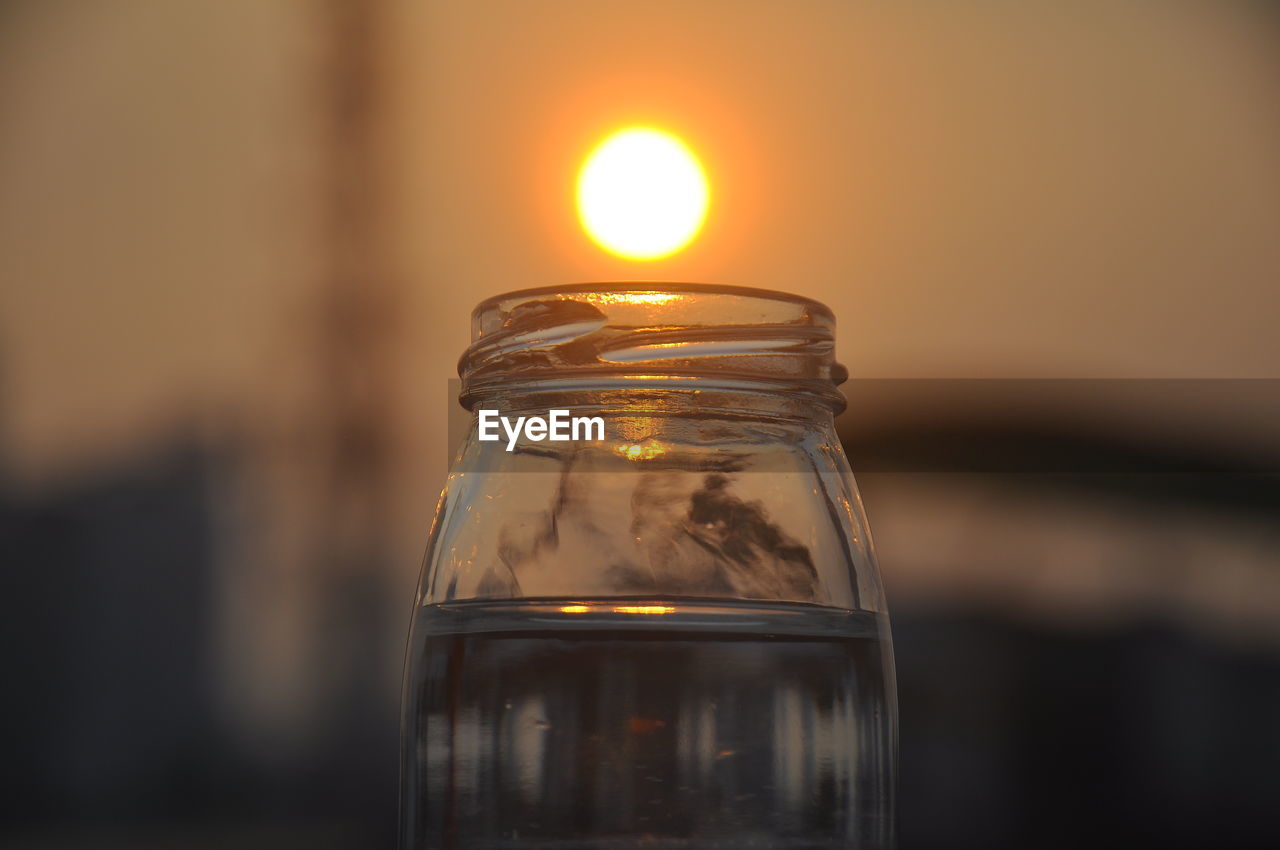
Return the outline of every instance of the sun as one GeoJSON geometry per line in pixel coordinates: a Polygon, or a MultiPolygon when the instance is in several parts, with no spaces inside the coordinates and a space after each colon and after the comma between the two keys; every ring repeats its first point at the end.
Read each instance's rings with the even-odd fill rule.
{"type": "Polygon", "coordinates": [[[710,200],[709,184],[699,159],[683,141],[668,132],[646,127],[630,127],[611,134],[590,153],[578,174],[576,195],[579,218],[586,233],[605,250],[630,260],[655,260],[672,254],[690,244],[704,224],[710,200]]]}

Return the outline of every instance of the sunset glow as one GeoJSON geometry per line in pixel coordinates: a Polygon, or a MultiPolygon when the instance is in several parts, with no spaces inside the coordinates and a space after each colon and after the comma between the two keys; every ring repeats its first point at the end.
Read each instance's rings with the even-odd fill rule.
{"type": "Polygon", "coordinates": [[[657,129],[633,127],[612,134],[590,153],[577,178],[577,202],[579,218],[587,234],[606,251],[631,260],[653,260],[668,256],[688,245],[699,232],[705,220],[710,197],[707,178],[696,155],[677,137],[657,129]]]}

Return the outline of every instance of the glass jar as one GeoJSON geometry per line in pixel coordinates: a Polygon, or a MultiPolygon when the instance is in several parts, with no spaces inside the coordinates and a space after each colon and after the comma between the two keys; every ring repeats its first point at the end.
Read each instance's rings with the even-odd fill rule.
{"type": "Polygon", "coordinates": [[[520,291],[486,300],[473,313],[472,344],[461,360],[462,404],[478,414],[453,466],[432,527],[411,629],[404,691],[401,846],[405,848],[881,848],[893,845],[896,705],[889,627],[864,512],[833,425],[845,372],[834,360],[834,318],[825,305],[771,291],[713,286],[629,283],[520,291]],[[586,424],[574,428],[514,428],[513,423],[552,419],[554,410],[586,424]]]}

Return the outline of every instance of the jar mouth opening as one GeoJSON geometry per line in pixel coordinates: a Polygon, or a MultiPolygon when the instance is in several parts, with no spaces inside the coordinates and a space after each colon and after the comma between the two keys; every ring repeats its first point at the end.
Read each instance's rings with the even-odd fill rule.
{"type": "Polygon", "coordinates": [[[621,300],[631,297],[637,303],[645,303],[645,296],[651,296],[647,303],[662,304],[666,298],[684,295],[711,295],[789,304],[800,306],[813,313],[827,316],[834,324],[834,314],[827,305],[817,300],[785,291],[734,285],[685,282],[633,281],[589,281],[557,286],[531,287],[502,293],[482,300],[474,309],[472,315],[476,318],[507,303],[538,299],[580,295],[608,301],[612,296],[621,300]]]}
{"type": "Polygon", "coordinates": [[[699,377],[705,385],[749,383],[778,393],[812,395],[832,408],[843,408],[843,399],[835,388],[848,374],[834,358],[835,319],[830,309],[818,301],[784,292],[744,287],[688,283],[612,282],[526,289],[494,296],[478,304],[472,315],[472,343],[459,361],[463,402],[505,387],[566,380],[576,383],[641,376],[648,379],[699,377]]]}

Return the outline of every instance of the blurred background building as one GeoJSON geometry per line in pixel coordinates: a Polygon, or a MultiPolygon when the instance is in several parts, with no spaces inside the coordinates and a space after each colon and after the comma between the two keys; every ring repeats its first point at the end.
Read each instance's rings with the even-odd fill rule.
{"type": "Polygon", "coordinates": [[[532,3],[302,0],[207,2],[12,0],[0,6],[0,571],[4,616],[0,845],[16,847],[393,847],[398,677],[415,573],[448,458],[447,390],[475,302],[503,290],[584,280],[694,280],[794,290],[828,302],[840,319],[840,355],[854,376],[841,425],[876,532],[894,620],[902,716],[901,847],[1280,847],[1280,340],[1280,7],[1263,1],[871,4],[866,2],[532,3]],[[715,192],[707,231],[686,253],[639,268],[602,254],[579,232],[572,208],[572,173],[597,138],[633,120],[669,126],[703,155],[715,192]]]}

